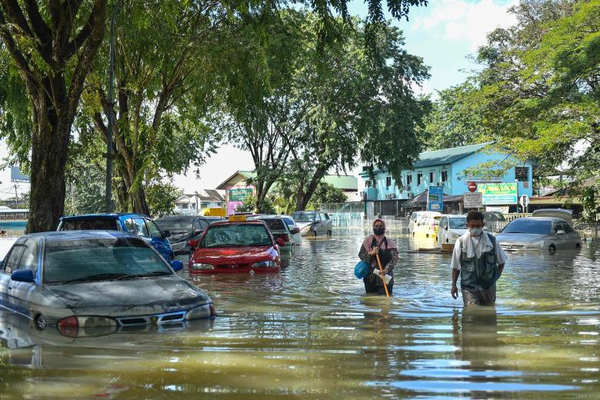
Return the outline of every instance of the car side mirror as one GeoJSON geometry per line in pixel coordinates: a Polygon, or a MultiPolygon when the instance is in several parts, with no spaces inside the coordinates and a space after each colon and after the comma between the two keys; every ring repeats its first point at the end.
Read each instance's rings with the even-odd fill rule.
{"type": "Polygon", "coordinates": [[[13,281],[22,282],[26,282],[30,283],[34,282],[34,276],[33,271],[32,271],[28,269],[18,269],[11,273],[11,278],[13,281]]]}
{"type": "Polygon", "coordinates": [[[188,247],[195,248],[198,246],[198,241],[193,239],[188,241],[188,247]]]}
{"type": "Polygon", "coordinates": [[[564,230],[557,230],[556,233],[556,235],[562,235],[566,234],[566,231],[564,230]]]}
{"type": "Polygon", "coordinates": [[[176,272],[182,270],[183,268],[183,262],[179,260],[172,260],[170,264],[172,269],[176,272]]]}
{"type": "Polygon", "coordinates": [[[299,228],[295,228],[291,230],[291,234],[295,235],[296,234],[300,233],[300,229],[299,228]]]}
{"type": "Polygon", "coordinates": [[[164,230],[166,231],[162,231],[162,238],[167,238],[171,237],[171,232],[168,230],[164,230]]]}
{"type": "Polygon", "coordinates": [[[276,239],[276,244],[281,247],[284,247],[285,245],[285,241],[283,239],[279,238],[276,239]]]}

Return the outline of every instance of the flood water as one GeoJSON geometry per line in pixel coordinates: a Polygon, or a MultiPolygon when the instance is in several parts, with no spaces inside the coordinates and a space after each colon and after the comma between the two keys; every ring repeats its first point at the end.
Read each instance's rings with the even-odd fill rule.
{"type": "Polygon", "coordinates": [[[306,239],[280,274],[189,278],[211,295],[220,315],[213,321],[166,329],[151,327],[139,332],[126,332],[100,337],[69,339],[50,329],[40,332],[25,321],[0,312],[0,399],[93,398],[135,399],[198,398],[273,398],[288,395],[310,398],[521,398],[598,398],[600,391],[600,273],[599,250],[587,243],[579,253],[535,254],[511,254],[498,288],[498,302],[496,308],[481,308],[463,313],[461,298],[455,300],[450,297],[450,255],[413,251],[414,244],[396,228],[388,236],[396,240],[401,250],[393,298],[365,296],[363,284],[352,275],[359,247],[368,230],[348,227],[336,230],[332,238],[306,239]]]}

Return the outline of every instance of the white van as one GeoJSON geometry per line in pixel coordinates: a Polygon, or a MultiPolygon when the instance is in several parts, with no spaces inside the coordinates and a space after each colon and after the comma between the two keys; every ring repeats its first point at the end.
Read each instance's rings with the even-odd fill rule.
{"type": "Polygon", "coordinates": [[[415,226],[416,226],[421,219],[425,216],[439,216],[443,215],[439,212],[435,211],[417,211],[412,213],[410,219],[409,218],[408,233],[410,234],[414,233],[415,226]]]}

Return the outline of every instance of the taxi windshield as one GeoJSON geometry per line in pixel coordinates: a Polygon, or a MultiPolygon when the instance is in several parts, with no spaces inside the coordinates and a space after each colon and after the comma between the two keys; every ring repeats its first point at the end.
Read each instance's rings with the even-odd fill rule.
{"type": "Polygon", "coordinates": [[[199,247],[206,248],[233,247],[260,246],[272,246],[272,242],[265,226],[256,224],[228,224],[230,225],[211,226],[202,240],[199,247]]]}

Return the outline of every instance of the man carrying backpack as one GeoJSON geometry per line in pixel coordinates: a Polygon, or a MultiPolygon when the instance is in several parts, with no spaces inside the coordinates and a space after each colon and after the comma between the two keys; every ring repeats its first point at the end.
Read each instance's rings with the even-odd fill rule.
{"type": "Polygon", "coordinates": [[[467,216],[467,225],[468,231],[458,239],[455,245],[451,263],[452,269],[452,285],[451,294],[455,300],[458,296],[457,280],[460,274],[463,300],[465,306],[471,305],[494,306],[496,299],[496,282],[502,274],[507,257],[505,253],[495,238],[490,234],[483,232],[484,222],[484,217],[482,213],[477,211],[470,211],[467,216]]]}

